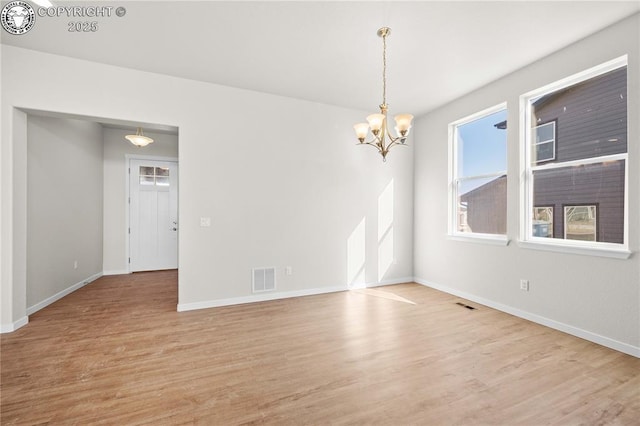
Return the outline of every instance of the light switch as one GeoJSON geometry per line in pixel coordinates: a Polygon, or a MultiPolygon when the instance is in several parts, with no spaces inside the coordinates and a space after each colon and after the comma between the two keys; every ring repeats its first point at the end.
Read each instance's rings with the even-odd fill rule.
{"type": "Polygon", "coordinates": [[[211,225],[211,218],[209,217],[201,217],[200,220],[200,226],[203,227],[210,227],[211,225]]]}

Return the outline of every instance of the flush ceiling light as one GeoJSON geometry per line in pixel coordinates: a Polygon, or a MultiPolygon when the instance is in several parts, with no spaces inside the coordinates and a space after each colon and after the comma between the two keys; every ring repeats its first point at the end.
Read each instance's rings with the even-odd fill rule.
{"type": "Polygon", "coordinates": [[[126,135],[125,138],[130,141],[133,145],[140,147],[143,147],[148,145],[154,142],[154,140],[153,139],[143,135],[142,128],[138,127],[135,135],[126,135]]]}
{"type": "Polygon", "coordinates": [[[381,105],[379,105],[380,113],[372,114],[367,117],[368,123],[359,123],[354,126],[357,137],[361,145],[370,145],[376,148],[382,156],[384,162],[391,147],[395,145],[404,145],[410,129],[413,115],[409,114],[398,114],[394,118],[396,124],[395,131],[397,136],[393,137],[387,126],[387,114],[388,106],[386,103],[386,37],[390,35],[391,29],[387,27],[383,27],[377,31],[377,35],[383,38],[383,100],[381,105]],[[370,127],[373,136],[372,140],[365,142],[370,127]]]}

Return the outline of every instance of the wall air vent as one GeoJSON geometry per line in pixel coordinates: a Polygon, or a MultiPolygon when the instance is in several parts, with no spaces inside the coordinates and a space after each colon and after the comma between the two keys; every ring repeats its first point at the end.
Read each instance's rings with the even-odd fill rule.
{"type": "Polygon", "coordinates": [[[266,268],[253,268],[253,293],[262,292],[275,290],[275,267],[270,267],[266,268]]]}

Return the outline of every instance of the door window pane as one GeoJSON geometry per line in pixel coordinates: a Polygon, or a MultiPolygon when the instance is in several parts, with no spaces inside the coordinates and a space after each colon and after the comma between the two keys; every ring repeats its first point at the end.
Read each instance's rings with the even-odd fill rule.
{"type": "Polygon", "coordinates": [[[154,176],[154,167],[144,166],[140,166],[139,170],[139,174],[142,176],[154,176]]]}
{"type": "Polygon", "coordinates": [[[139,170],[140,178],[140,185],[146,185],[169,186],[170,184],[169,178],[170,172],[170,168],[165,167],[140,166],[139,170]]]}
{"type": "Polygon", "coordinates": [[[169,168],[157,167],[156,166],[155,171],[156,176],[169,176],[169,168]]]}
{"type": "Polygon", "coordinates": [[[154,185],[154,177],[152,176],[140,176],[139,181],[141,185],[154,185]]]}
{"type": "Polygon", "coordinates": [[[157,177],[156,178],[156,185],[159,186],[169,186],[169,177],[165,177],[159,176],[157,177]]]}

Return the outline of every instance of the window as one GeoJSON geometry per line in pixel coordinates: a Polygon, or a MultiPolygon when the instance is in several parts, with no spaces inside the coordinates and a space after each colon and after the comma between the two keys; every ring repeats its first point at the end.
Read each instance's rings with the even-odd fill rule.
{"type": "Polygon", "coordinates": [[[140,185],[148,185],[165,186],[169,186],[169,168],[161,167],[144,166],[140,166],[139,171],[139,181],[140,185]]]}
{"type": "Polygon", "coordinates": [[[537,163],[545,161],[549,161],[555,159],[555,121],[554,121],[540,125],[534,127],[532,138],[534,142],[534,149],[533,153],[536,164],[537,163]]]}
{"type": "Polygon", "coordinates": [[[597,206],[591,205],[587,205],[585,206],[564,206],[564,238],[568,239],[590,241],[596,241],[597,229],[597,206]]]}
{"type": "Polygon", "coordinates": [[[506,198],[507,191],[506,158],[506,104],[501,104],[449,124],[450,136],[450,219],[449,234],[456,236],[470,236],[492,238],[499,237],[506,240],[506,198]]]}
{"type": "Polygon", "coordinates": [[[522,96],[523,117],[524,193],[525,216],[521,230],[522,239],[529,242],[614,251],[625,251],[627,243],[626,215],[627,209],[627,58],[623,57],[522,96]],[[554,209],[558,216],[554,221],[554,209]]]}
{"type": "Polygon", "coordinates": [[[533,236],[539,237],[552,238],[553,236],[553,216],[554,208],[547,206],[542,207],[538,206],[539,207],[534,207],[533,226],[532,230],[533,232],[533,236]]]}

